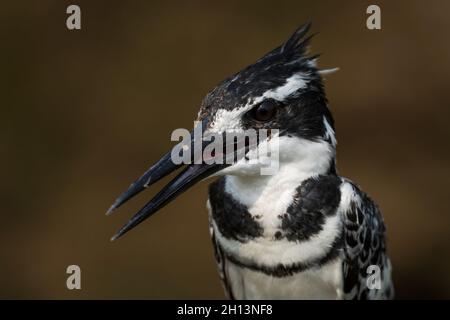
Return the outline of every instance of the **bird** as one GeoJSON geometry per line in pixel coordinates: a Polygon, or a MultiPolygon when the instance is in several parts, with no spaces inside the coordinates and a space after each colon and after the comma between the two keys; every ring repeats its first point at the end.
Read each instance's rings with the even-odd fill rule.
{"type": "MultiPolygon", "coordinates": [[[[202,125],[201,133],[205,136],[239,130],[266,129],[269,133],[268,137],[259,139],[256,145],[244,144],[244,158],[235,158],[235,148],[226,155],[234,159],[229,163],[173,163],[173,149],[167,153],[130,186],[114,203],[106,214],[110,214],[134,196],[176,170],[182,171],[150,200],[111,240],[121,237],[199,181],[214,178],[209,186],[207,206],[209,214],[209,227],[219,274],[227,297],[235,300],[248,299],[393,299],[394,293],[391,272],[392,268],[386,246],[386,229],[379,207],[356,183],[338,174],[336,163],[336,141],[335,125],[325,92],[323,78],[331,69],[319,69],[317,62],[319,55],[309,55],[309,46],[313,35],[309,35],[311,22],[302,25],[283,43],[252,64],[221,82],[205,96],[201,104],[196,123],[202,125]],[[264,145],[270,145],[276,142],[278,155],[275,173],[261,175],[262,161],[249,162],[246,155],[264,145]]],[[[185,143],[185,149],[191,150],[199,138],[191,138],[190,143],[185,143]]],[[[200,144],[203,149],[205,138],[200,138],[200,144]]],[[[218,151],[217,158],[225,156],[218,151]]]]}

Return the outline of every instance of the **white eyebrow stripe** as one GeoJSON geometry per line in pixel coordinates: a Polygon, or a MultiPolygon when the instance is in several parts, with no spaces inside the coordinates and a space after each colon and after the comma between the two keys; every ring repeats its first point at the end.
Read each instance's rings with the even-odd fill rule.
{"type": "Polygon", "coordinates": [[[262,98],[271,98],[278,101],[283,101],[289,96],[300,89],[305,88],[308,82],[306,77],[302,74],[295,74],[287,79],[285,84],[277,88],[268,91],[263,94],[262,98]]]}

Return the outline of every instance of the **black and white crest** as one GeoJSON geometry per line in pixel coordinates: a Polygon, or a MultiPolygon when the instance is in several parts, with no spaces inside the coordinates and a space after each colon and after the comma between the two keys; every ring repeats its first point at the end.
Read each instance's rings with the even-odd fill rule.
{"type": "Polygon", "coordinates": [[[242,129],[255,128],[281,128],[284,134],[300,135],[311,140],[324,135],[326,130],[323,120],[325,118],[330,128],[334,129],[334,121],[328,108],[323,86],[321,72],[316,65],[317,55],[309,56],[307,52],[312,36],[307,36],[311,24],[305,24],[296,30],[292,36],[284,43],[271,51],[253,64],[223,81],[206,96],[199,113],[199,119],[208,119],[211,125],[221,121],[218,116],[225,112],[229,112],[241,110],[243,112],[264,101],[271,100],[277,104],[280,111],[273,121],[265,123],[257,123],[246,117],[242,117],[242,129]]]}

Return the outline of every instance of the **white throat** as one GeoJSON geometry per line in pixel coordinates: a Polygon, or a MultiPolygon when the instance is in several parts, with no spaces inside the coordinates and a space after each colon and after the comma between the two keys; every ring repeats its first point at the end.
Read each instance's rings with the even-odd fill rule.
{"type": "Polygon", "coordinates": [[[317,175],[324,174],[328,171],[335,155],[335,150],[330,144],[324,141],[315,142],[295,137],[279,137],[279,159],[278,170],[272,175],[265,175],[257,174],[258,170],[245,170],[243,174],[240,169],[246,165],[237,164],[224,170],[222,174],[227,175],[226,182],[226,190],[244,205],[250,206],[261,198],[268,198],[280,199],[284,193],[294,191],[304,180],[317,175]],[[252,171],[252,175],[247,173],[252,171]]]}
{"type": "Polygon", "coordinates": [[[332,160],[335,154],[335,149],[328,143],[324,141],[315,142],[295,137],[280,137],[280,144],[279,169],[274,175],[244,174],[240,174],[239,168],[238,164],[225,171],[226,177],[225,191],[233,196],[233,198],[248,208],[250,214],[261,222],[265,230],[266,236],[271,237],[278,227],[279,222],[278,215],[283,214],[291,203],[297,188],[305,180],[311,177],[326,173],[332,164],[332,160]]]}

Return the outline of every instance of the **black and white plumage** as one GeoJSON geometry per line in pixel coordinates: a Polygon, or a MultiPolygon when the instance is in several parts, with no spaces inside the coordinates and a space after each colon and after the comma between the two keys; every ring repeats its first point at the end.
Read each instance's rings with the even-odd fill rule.
{"type": "MultiPolygon", "coordinates": [[[[287,41],[250,66],[221,83],[206,96],[197,119],[205,125],[204,133],[251,129],[279,129],[278,137],[279,150],[278,171],[271,175],[260,175],[261,162],[251,163],[242,158],[231,165],[189,165],[122,228],[114,239],[120,236],[144,220],[197,181],[212,176],[221,176],[210,186],[208,203],[210,226],[219,272],[229,297],[236,299],[384,299],[393,297],[390,262],[386,253],[385,229],[381,214],[375,203],[352,182],[339,176],[335,167],[336,145],[333,119],[326,99],[322,82],[322,71],[316,67],[316,57],[307,56],[306,51],[310,38],[305,38],[310,25],[303,25],[287,41]],[[376,266],[380,272],[379,287],[370,289],[367,283],[369,266],[376,266]]],[[[110,212],[148,186],[181,166],[170,163],[167,154],[133,184],[114,204],[110,212]]],[[[273,143],[269,138],[257,145],[273,143]]]]}
{"type": "MultiPolygon", "coordinates": [[[[278,227],[268,232],[256,227],[257,221],[263,219],[256,213],[258,204],[243,209],[238,199],[229,200],[230,194],[226,190],[226,178],[222,178],[210,186],[210,227],[219,271],[229,297],[240,299],[288,299],[292,298],[329,299],[384,299],[393,297],[393,290],[390,276],[390,263],[385,251],[385,230],[379,210],[373,202],[351,182],[335,175],[320,175],[304,180],[295,191],[292,201],[282,214],[274,216],[273,221],[278,227]],[[371,265],[381,266],[381,290],[369,289],[366,284],[367,268],[371,265]],[[242,221],[247,221],[255,216],[254,225],[243,225],[242,221]],[[223,216],[235,216],[235,220],[224,220],[223,216]],[[240,230],[238,237],[232,230],[240,230]]],[[[280,203],[275,203],[273,207],[266,202],[263,211],[274,210],[280,203]]]]}

